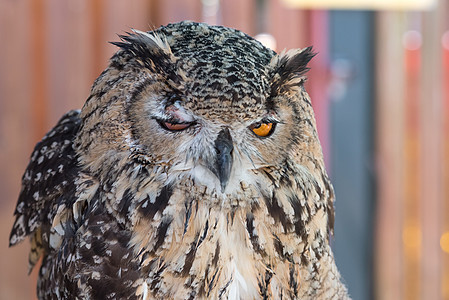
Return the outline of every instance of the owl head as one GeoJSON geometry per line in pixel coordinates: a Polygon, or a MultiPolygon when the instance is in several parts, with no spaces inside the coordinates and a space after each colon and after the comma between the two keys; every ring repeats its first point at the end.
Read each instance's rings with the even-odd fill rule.
{"type": "Polygon", "coordinates": [[[314,55],[311,48],[293,50],[277,54],[242,32],[223,27],[190,22],[182,22],[165,26],[151,32],[134,31],[121,37],[121,41],[112,43],[120,48],[111,59],[109,67],[98,77],[81,112],[81,124],[74,146],[82,172],[90,185],[99,187],[88,206],[87,211],[105,211],[133,234],[129,243],[145,274],[152,274],[147,282],[172,282],[167,291],[152,291],[157,295],[179,294],[185,299],[192,289],[204,287],[203,281],[214,285],[206,289],[214,290],[216,299],[234,278],[230,291],[242,291],[242,298],[253,298],[270,290],[274,298],[280,298],[287,289],[292,298],[314,295],[317,286],[323,286],[320,273],[326,274],[331,282],[339,280],[333,264],[328,239],[333,227],[333,191],[325,170],[310,99],[304,88],[307,65],[314,55]],[[222,283],[215,283],[215,276],[223,267],[222,283]],[[298,279],[303,291],[298,293],[298,279]]]}
{"type": "Polygon", "coordinates": [[[105,180],[115,173],[111,169],[129,168],[130,162],[136,168],[149,170],[148,174],[163,186],[186,180],[194,181],[196,186],[203,186],[208,192],[224,196],[239,193],[243,186],[254,186],[279,185],[280,181],[299,172],[318,179],[326,177],[310,99],[304,89],[305,75],[308,69],[307,65],[314,55],[311,48],[299,49],[277,54],[249,36],[239,31],[223,27],[190,22],[181,22],[163,27],[151,32],[134,31],[121,37],[122,41],[112,43],[121,49],[112,57],[109,67],[101,74],[92,87],[91,94],[82,111],[83,124],[76,144],[82,166],[105,180]]]}

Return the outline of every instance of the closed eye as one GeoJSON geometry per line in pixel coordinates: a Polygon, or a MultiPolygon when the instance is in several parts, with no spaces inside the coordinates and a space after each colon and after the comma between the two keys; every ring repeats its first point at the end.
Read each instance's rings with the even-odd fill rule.
{"type": "Polygon", "coordinates": [[[165,129],[171,131],[181,131],[186,129],[190,127],[193,123],[194,122],[189,122],[179,123],[175,122],[159,121],[160,126],[165,129]]]}

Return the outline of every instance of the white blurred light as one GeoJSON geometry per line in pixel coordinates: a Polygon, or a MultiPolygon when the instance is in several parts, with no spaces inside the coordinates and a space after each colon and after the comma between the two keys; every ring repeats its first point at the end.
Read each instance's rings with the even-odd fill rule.
{"type": "Polygon", "coordinates": [[[422,36],[420,32],[415,30],[411,30],[406,32],[403,34],[402,42],[405,49],[410,50],[417,50],[421,48],[422,44],[422,36]]]}
{"type": "Polygon", "coordinates": [[[438,0],[282,0],[280,1],[290,8],[315,9],[360,9],[399,10],[431,10],[437,7],[438,0]]]}
{"type": "Polygon", "coordinates": [[[266,33],[261,33],[255,36],[256,41],[257,40],[261,43],[266,47],[275,51],[276,51],[276,41],[274,37],[270,34],[266,33]]]}

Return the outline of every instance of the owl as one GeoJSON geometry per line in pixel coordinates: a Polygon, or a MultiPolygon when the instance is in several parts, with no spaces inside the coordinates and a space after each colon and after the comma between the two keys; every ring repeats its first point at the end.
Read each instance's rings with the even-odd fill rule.
{"type": "Polygon", "coordinates": [[[311,48],[292,50],[278,54],[238,30],[192,22],[179,22],[149,32],[133,31],[121,36],[121,41],[112,43],[120,48],[112,57],[109,65],[96,80],[82,109],[68,112],[36,146],[22,180],[22,187],[15,212],[16,219],[10,237],[10,245],[15,245],[29,235],[31,243],[29,258],[30,270],[42,258],[37,285],[38,299],[350,299],[341,280],[329,243],[334,221],[334,192],[325,169],[310,98],[304,88],[307,65],[314,55],[311,48]]]}

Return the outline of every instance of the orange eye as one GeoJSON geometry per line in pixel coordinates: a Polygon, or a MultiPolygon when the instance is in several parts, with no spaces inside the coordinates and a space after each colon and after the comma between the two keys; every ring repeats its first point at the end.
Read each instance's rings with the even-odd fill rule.
{"type": "Polygon", "coordinates": [[[271,135],[274,130],[274,126],[275,127],[273,123],[258,123],[251,125],[250,128],[257,136],[262,137],[266,137],[270,135],[271,135]]]}
{"type": "Polygon", "coordinates": [[[161,122],[163,126],[164,127],[169,130],[172,131],[180,131],[185,129],[192,125],[190,124],[192,123],[175,123],[165,122],[161,122]]]}

